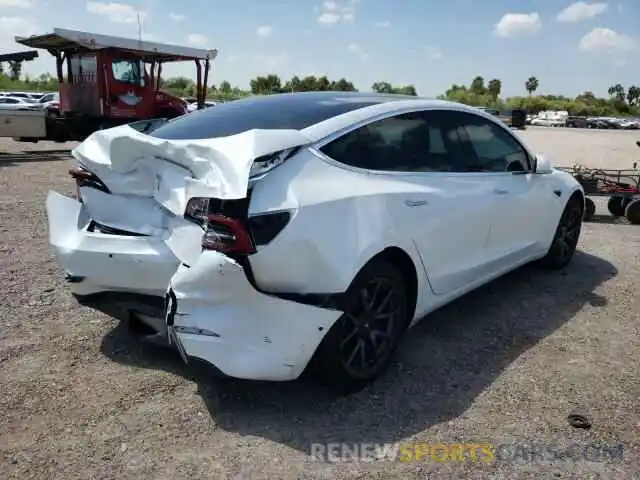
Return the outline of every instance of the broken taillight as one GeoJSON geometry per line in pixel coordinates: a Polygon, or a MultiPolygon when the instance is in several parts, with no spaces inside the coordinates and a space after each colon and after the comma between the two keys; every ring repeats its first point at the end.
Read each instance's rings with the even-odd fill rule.
{"type": "Polygon", "coordinates": [[[110,191],[106,185],[93,173],[81,167],[77,166],[69,170],[69,174],[71,178],[75,180],[77,186],[78,196],[79,194],[79,187],[87,187],[96,189],[101,191],[105,193],[110,193],[110,191]]]}
{"type": "Polygon", "coordinates": [[[250,254],[255,252],[255,248],[250,235],[243,221],[221,215],[212,214],[208,215],[204,226],[205,230],[202,240],[202,248],[206,250],[214,250],[222,253],[245,254],[250,254]]]}
{"type": "Polygon", "coordinates": [[[185,212],[185,218],[198,224],[203,228],[204,232],[201,243],[203,249],[219,251],[223,253],[247,255],[256,252],[256,246],[267,245],[283,230],[290,220],[290,213],[287,211],[271,212],[248,217],[248,210],[249,198],[225,201],[211,198],[191,198],[188,203],[185,212]]]}

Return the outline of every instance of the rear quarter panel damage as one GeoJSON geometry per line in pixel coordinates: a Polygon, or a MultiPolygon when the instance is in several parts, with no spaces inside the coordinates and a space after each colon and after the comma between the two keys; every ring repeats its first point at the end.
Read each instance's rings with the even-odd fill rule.
{"type": "Polygon", "coordinates": [[[320,158],[310,150],[306,149],[273,171],[253,189],[249,215],[290,209],[293,215],[288,226],[269,244],[260,248],[250,259],[254,277],[258,286],[273,293],[343,293],[360,269],[374,256],[388,247],[399,247],[410,256],[418,273],[419,286],[424,285],[425,273],[411,238],[398,229],[392,214],[392,203],[401,201],[412,184],[382,176],[348,170],[330,164],[320,158]]]}

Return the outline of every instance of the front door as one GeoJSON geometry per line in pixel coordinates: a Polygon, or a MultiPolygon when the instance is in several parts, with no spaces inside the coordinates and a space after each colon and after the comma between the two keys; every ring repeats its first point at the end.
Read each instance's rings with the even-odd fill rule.
{"type": "Polygon", "coordinates": [[[456,112],[455,117],[473,161],[474,168],[486,174],[492,180],[492,193],[495,198],[495,202],[491,217],[491,238],[489,246],[489,255],[495,259],[497,268],[505,268],[534,255],[542,249],[547,240],[549,212],[558,207],[556,203],[560,201],[543,177],[532,172],[532,159],[519,140],[508,130],[494,122],[477,115],[464,112],[456,112]]]}

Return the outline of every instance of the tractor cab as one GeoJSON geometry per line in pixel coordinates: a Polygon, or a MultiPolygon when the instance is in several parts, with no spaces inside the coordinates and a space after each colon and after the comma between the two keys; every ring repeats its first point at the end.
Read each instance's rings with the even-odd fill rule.
{"type": "Polygon", "coordinates": [[[100,128],[154,118],[171,118],[187,113],[187,105],[182,99],[161,90],[161,77],[163,65],[167,63],[193,61],[196,67],[196,98],[199,108],[203,108],[206,96],[206,88],[211,61],[217,56],[217,51],[169,45],[63,29],[54,29],[53,33],[27,37],[17,37],[16,42],[31,48],[46,50],[55,57],[57,78],[59,82],[60,110],[57,128],[74,133],[69,137],[83,137],[100,128]]]}

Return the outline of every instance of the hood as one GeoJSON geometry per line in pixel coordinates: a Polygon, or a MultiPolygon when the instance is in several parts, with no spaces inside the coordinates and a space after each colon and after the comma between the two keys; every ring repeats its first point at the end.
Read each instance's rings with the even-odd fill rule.
{"type": "Polygon", "coordinates": [[[298,130],[250,130],[233,136],[210,139],[186,140],[168,140],[149,136],[125,125],[94,133],[72,151],[72,155],[79,163],[99,177],[113,194],[152,197],[176,215],[182,215],[189,199],[193,197],[207,197],[223,199],[239,199],[246,197],[252,163],[257,158],[284,150],[308,144],[311,140],[298,130]]]}

